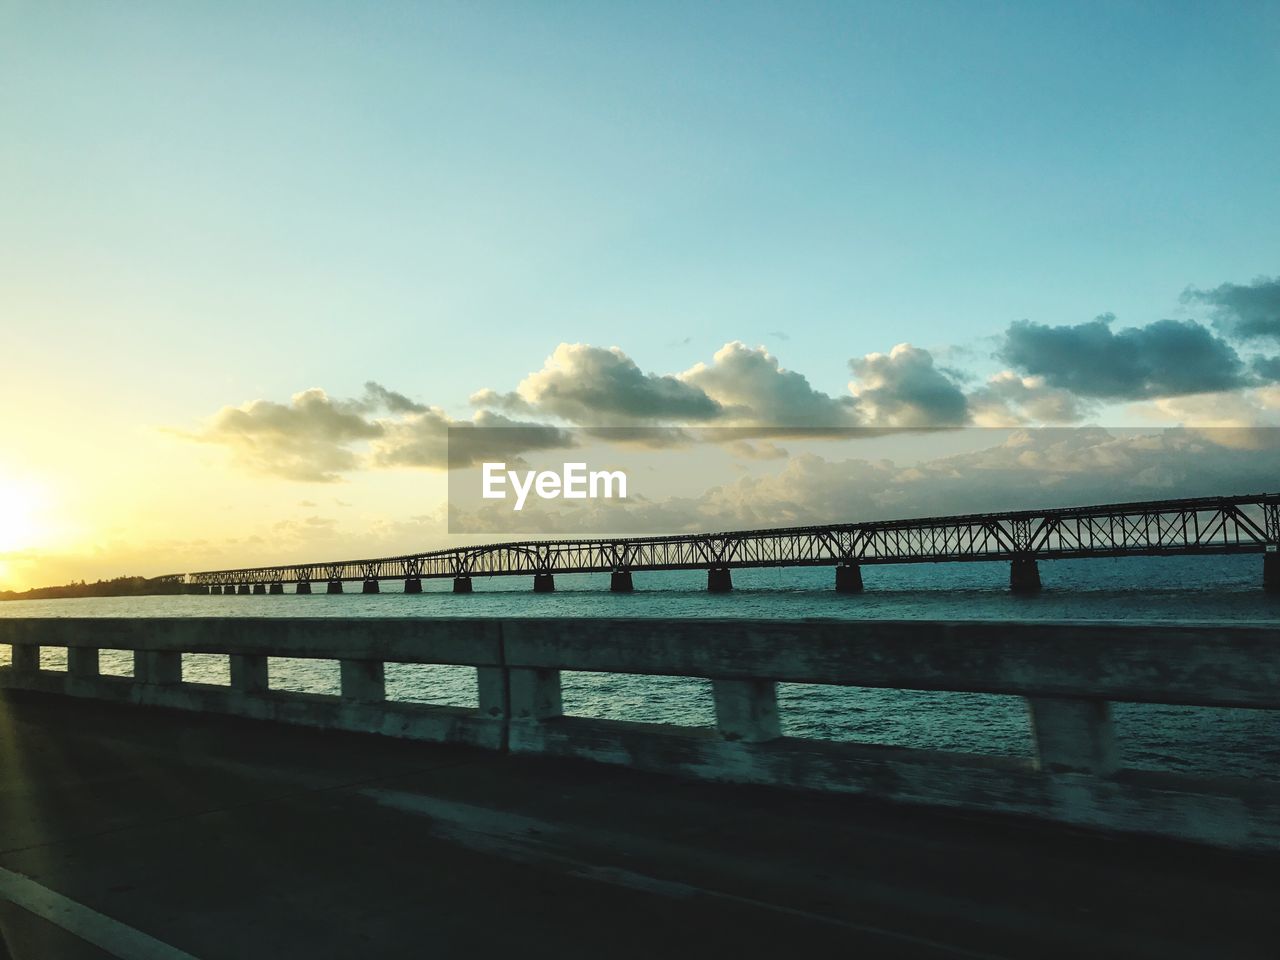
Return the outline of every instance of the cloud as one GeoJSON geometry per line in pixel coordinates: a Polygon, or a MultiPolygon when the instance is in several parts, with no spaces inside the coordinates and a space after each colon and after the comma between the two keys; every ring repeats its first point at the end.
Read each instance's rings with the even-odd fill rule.
{"type": "Polygon", "coordinates": [[[696,386],[674,376],[644,373],[621,349],[562,343],[546,360],[542,369],[524,378],[514,393],[502,394],[487,388],[473,395],[472,403],[513,412],[537,412],[581,425],[603,426],[669,422],[706,422],[722,415],[721,406],[696,386]]]}
{"type": "Polygon", "coordinates": [[[752,443],[745,440],[737,440],[724,444],[725,448],[734,455],[746,460],[756,461],[785,459],[790,455],[788,450],[766,440],[752,443]]]}
{"type": "Polygon", "coordinates": [[[1215,325],[1230,336],[1245,339],[1270,337],[1280,339],[1280,278],[1259,277],[1250,285],[1224,283],[1211,290],[1190,289],[1183,294],[1183,301],[1204,303],[1214,308],[1215,325]]]}
{"type": "Polygon", "coordinates": [[[1257,356],[1252,359],[1250,366],[1251,370],[1261,379],[1268,382],[1275,382],[1280,381],[1280,357],[1269,357],[1257,356]]]}
{"type": "Polygon", "coordinates": [[[252,472],[305,482],[332,482],[358,466],[358,456],[349,448],[352,444],[381,437],[383,427],[366,419],[348,402],[332,400],[322,389],[312,388],[293,395],[288,405],[266,400],[255,400],[238,407],[225,407],[212,417],[206,428],[193,438],[222,446],[232,451],[234,461],[252,472]]]}
{"type": "Polygon", "coordinates": [[[1238,449],[1266,450],[1278,442],[1280,431],[1280,386],[1271,385],[1250,390],[1159,399],[1134,411],[1158,421],[1165,421],[1208,436],[1218,445],[1238,449]]]}
{"type": "Polygon", "coordinates": [[[1179,496],[1207,496],[1271,488],[1280,469],[1280,430],[1255,431],[1162,429],[1146,433],[1117,433],[1093,428],[1041,428],[1016,431],[1001,442],[983,449],[910,464],[857,458],[831,460],[809,453],[787,458],[774,473],[749,473],[696,495],[647,500],[639,497],[603,508],[598,504],[542,506],[538,512],[478,511],[474,516],[454,517],[455,529],[574,535],[610,533],[642,535],[892,519],[1022,509],[1036,509],[1179,496]]]}
{"type": "Polygon", "coordinates": [[[471,395],[475,406],[516,414],[552,416],[580,426],[618,429],[663,426],[676,433],[643,438],[647,444],[689,442],[679,427],[700,425],[751,428],[764,433],[777,428],[820,430],[858,425],[857,402],[853,397],[834,397],[814,389],[802,374],[785,369],[764,347],[752,348],[734,340],[715,352],[710,363],[699,363],[678,375],[646,373],[620,349],[561,343],[547,359],[542,369],[527,376],[512,393],[486,389],[471,395]]]}
{"type": "Polygon", "coordinates": [[[506,459],[528,450],[573,446],[573,439],[562,429],[481,410],[471,421],[453,419],[438,407],[425,406],[371,381],[360,399],[336,400],[317,387],[294,394],[289,404],[257,399],[238,407],[226,407],[213,416],[203,430],[183,437],[228,448],[236,465],[258,474],[302,482],[325,483],[340,481],[343,474],[364,468],[418,467],[441,470],[449,468],[451,440],[455,466],[469,465],[478,458],[506,459]],[[380,409],[389,416],[373,416],[380,409]]]}
{"type": "Polygon", "coordinates": [[[1069,390],[1048,386],[1043,377],[1023,377],[1007,369],[990,377],[985,385],[970,392],[967,399],[971,420],[976,426],[1003,427],[1024,425],[1030,422],[1052,424],[1076,422],[1084,417],[1087,409],[1085,403],[1069,390]]]}
{"type": "Polygon", "coordinates": [[[966,398],[955,382],[935,366],[930,352],[901,342],[888,353],[871,353],[848,363],[857,380],[849,385],[864,420],[871,426],[903,428],[954,426],[964,424],[968,418],[966,398]]]}
{"type": "Polygon", "coordinates": [[[373,381],[368,381],[365,385],[365,399],[363,403],[366,409],[373,411],[384,409],[392,413],[422,413],[428,410],[427,406],[410,400],[404,395],[388,389],[373,381]]]}
{"type": "Polygon", "coordinates": [[[1011,324],[997,355],[1017,371],[1042,379],[1046,386],[1068,390],[1080,397],[1119,401],[1175,396],[1232,389],[1249,385],[1244,366],[1234,348],[1194,321],[1159,320],[1145,326],[1112,331],[1113,315],[1104,315],[1086,324],[1052,327],[1024,320],[1011,324]]]}
{"type": "Polygon", "coordinates": [[[502,410],[511,413],[532,413],[533,406],[516,392],[500,393],[490,388],[482,388],[469,396],[469,404],[474,407],[502,410]]]}
{"type": "Polygon", "coordinates": [[[851,397],[834,397],[813,388],[803,374],[782,368],[778,360],[763,347],[750,348],[738,340],[726,344],[714,354],[711,365],[700,363],[679,375],[681,381],[702,391],[719,406],[726,424],[746,426],[770,426],[797,429],[824,429],[858,426],[857,400],[851,397]]]}
{"type": "Polygon", "coordinates": [[[314,515],[301,520],[285,519],[272,524],[273,542],[283,547],[298,544],[309,544],[334,540],[337,533],[337,520],[314,515]]]}
{"type": "Polygon", "coordinates": [[[454,420],[436,407],[398,420],[382,422],[383,434],[372,444],[371,463],[378,467],[420,467],[439,470],[471,466],[486,460],[509,460],[524,451],[574,447],[572,435],[564,429],[539,423],[519,421],[488,411],[480,411],[472,421],[454,420]]]}

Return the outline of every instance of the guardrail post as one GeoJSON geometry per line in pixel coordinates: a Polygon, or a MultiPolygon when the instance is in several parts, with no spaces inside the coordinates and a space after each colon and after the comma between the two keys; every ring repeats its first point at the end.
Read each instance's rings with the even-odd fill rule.
{"type": "Polygon", "coordinates": [[[380,701],[385,699],[385,664],[379,660],[344,660],[340,660],[341,694],[344,699],[363,701],[380,701]]]}
{"type": "Polygon", "coordinates": [[[507,671],[501,667],[477,667],[477,678],[478,708],[483,715],[493,718],[505,718],[510,710],[507,671]]]}
{"type": "Polygon", "coordinates": [[[1065,698],[1036,697],[1027,699],[1040,769],[1055,772],[1082,772],[1105,776],[1114,772],[1118,765],[1118,755],[1108,701],[1065,698]]]}
{"type": "Polygon", "coordinates": [[[777,703],[777,685],[775,681],[755,680],[712,680],[717,728],[723,739],[747,742],[762,742],[779,738],[781,734],[777,703]]]}
{"type": "Polygon", "coordinates": [[[40,646],[36,644],[14,643],[11,647],[11,664],[13,671],[21,673],[31,673],[38,672],[40,668],[40,646]]]}
{"type": "Polygon", "coordinates": [[[508,673],[509,707],[511,720],[536,721],[558,717],[563,714],[560,671],[556,669],[536,668],[509,668],[508,673]]]}
{"type": "Polygon", "coordinates": [[[182,679],[182,661],[180,652],[135,650],[134,655],[134,683],[153,685],[171,685],[180,683],[182,679]]]}
{"type": "Polygon", "coordinates": [[[67,647],[67,675],[65,689],[70,695],[93,696],[97,694],[97,685],[100,675],[99,650],[95,647],[73,647],[67,647]]]}
{"type": "Polygon", "coordinates": [[[67,652],[67,671],[69,676],[81,679],[96,679],[99,675],[99,649],[90,647],[68,647],[67,652]]]}
{"type": "Polygon", "coordinates": [[[232,654],[229,658],[231,688],[237,693],[252,694],[264,692],[269,689],[268,664],[267,657],[256,655],[232,654]]]}

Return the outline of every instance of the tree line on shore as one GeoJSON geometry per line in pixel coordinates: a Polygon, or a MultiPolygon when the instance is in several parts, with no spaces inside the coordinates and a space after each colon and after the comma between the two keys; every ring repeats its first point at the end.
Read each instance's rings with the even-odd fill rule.
{"type": "Polygon", "coordinates": [[[17,600],[156,595],[183,594],[184,586],[181,582],[168,578],[149,578],[138,576],[121,576],[107,580],[100,580],[90,583],[83,580],[62,585],[34,588],[23,591],[0,591],[0,600],[17,600]]]}

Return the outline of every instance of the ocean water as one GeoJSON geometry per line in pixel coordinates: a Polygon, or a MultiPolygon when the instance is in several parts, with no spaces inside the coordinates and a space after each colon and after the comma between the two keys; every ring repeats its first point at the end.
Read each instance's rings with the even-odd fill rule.
{"type": "MultiPolygon", "coordinates": [[[[0,602],[0,616],[92,616],[601,617],[915,619],[1048,619],[1259,622],[1280,625],[1280,598],[1262,593],[1260,556],[1064,560],[1040,563],[1044,592],[1031,598],[1009,593],[1007,563],[864,566],[865,593],[836,595],[830,568],[733,571],[735,592],[718,596],[705,592],[705,572],[635,573],[635,594],[610,594],[607,575],[556,575],[556,593],[533,594],[529,577],[477,578],[473,595],[453,595],[449,580],[425,581],[422,595],[403,595],[399,584],[384,582],[379,595],[188,596],[0,602]]],[[[1031,756],[1032,744],[1025,703],[1019,697],[782,684],[778,696],[784,731],[787,735],[1010,756],[1031,756]]],[[[1122,760],[1126,767],[1280,780],[1280,711],[1115,704],[1113,711],[1122,760]]],[[[566,672],[562,679],[566,714],[708,727],[714,721],[709,682],[700,680],[566,672]]],[[[463,706],[476,705],[475,671],[465,667],[387,665],[387,692],[390,699],[463,706]]],[[[269,664],[271,687],[332,695],[338,691],[337,662],[273,658],[269,664]]],[[[227,658],[189,654],[184,659],[184,678],[197,682],[228,683],[227,658]]],[[[103,651],[103,672],[129,675],[131,654],[103,651]]],[[[62,650],[41,651],[45,669],[66,669],[62,650]]],[[[0,662],[7,662],[8,650],[0,646],[0,662]]]]}

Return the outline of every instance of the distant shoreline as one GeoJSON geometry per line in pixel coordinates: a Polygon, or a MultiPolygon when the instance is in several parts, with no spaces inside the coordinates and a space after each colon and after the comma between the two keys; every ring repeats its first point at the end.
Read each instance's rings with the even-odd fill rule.
{"type": "Polygon", "coordinates": [[[34,588],[24,591],[0,591],[0,601],[54,599],[159,595],[177,595],[183,592],[184,584],[170,580],[127,576],[90,583],[83,582],[54,586],[34,588]]]}

